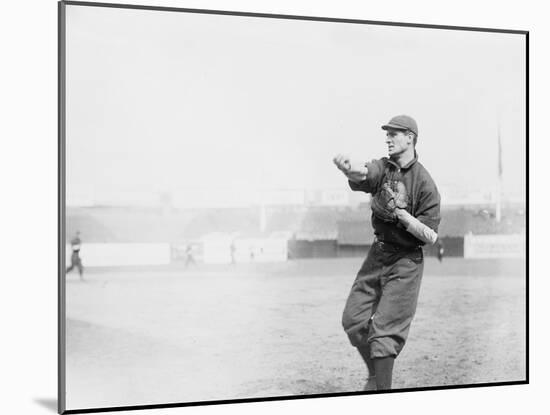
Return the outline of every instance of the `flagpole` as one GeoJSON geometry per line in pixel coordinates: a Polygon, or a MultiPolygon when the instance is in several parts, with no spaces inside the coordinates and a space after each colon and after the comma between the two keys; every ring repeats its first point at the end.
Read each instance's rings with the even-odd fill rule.
{"type": "Polygon", "coordinates": [[[498,224],[501,220],[501,204],[502,182],[502,149],[500,129],[500,117],[498,117],[497,125],[498,155],[497,177],[496,196],[496,220],[498,224]]]}
{"type": "Polygon", "coordinates": [[[260,232],[263,233],[265,232],[267,225],[267,217],[266,206],[264,196],[262,192],[260,203],[259,214],[259,224],[260,232]]]}
{"type": "Polygon", "coordinates": [[[498,224],[501,220],[501,184],[500,177],[497,183],[496,207],[496,221],[498,224]]]}
{"type": "Polygon", "coordinates": [[[265,167],[266,165],[264,161],[267,158],[262,154],[262,164],[260,167],[260,172],[259,176],[260,178],[260,182],[258,187],[259,191],[258,219],[259,225],[259,230],[262,235],[265,231],[267,226],[266,197],[266,189],[261,186],[265,184],[265,175],[266,177],[265,167]]]}

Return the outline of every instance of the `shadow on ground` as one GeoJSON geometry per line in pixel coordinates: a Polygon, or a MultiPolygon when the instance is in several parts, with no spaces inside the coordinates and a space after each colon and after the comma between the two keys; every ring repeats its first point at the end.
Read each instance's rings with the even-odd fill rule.
{"type": "Polygon", "coordinates": [[[49,398],[36,398],[35,397],[34,402],[52,411],[53,412],[57,412],[58,406],[57,399],[49,398]]]}

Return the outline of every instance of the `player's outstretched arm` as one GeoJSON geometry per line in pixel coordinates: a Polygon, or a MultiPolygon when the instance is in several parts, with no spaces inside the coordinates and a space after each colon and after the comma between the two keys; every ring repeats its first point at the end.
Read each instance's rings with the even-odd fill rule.
{"type": "Polygon", "coordinates": [[[359,183],[365,180],[368,174],[368,170],[364,163],[358,163],[351,160],[349,156],[341,154],[337,154],[333,159],[333,161],[337,168],[342,171],[345,176],[352,182],[359,183]]]}
{"type": "Polygon", "coordinates": [[[398,220],[405,226],[407,231],[420,240],[427,244],[432,245],[435,243],[438,237],[437,233],[432,229],[426,225],[421,222],[404,209],[398,208],[394,210],[398,220]]]}

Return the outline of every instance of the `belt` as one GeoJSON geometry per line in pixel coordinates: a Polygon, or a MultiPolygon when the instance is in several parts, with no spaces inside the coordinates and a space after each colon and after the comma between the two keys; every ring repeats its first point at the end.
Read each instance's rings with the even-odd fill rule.
{"type": "Polygon", "coordinates": [[[376,244],[384,251],[393,253],[402,252],[410,252],[415,251],[421,249],[421,247],[419,246],[414,246],[412,247],[408,246],[404,246],[393,243],[381,241],[380,240],[376,238],[374,242],[376,244]]]}

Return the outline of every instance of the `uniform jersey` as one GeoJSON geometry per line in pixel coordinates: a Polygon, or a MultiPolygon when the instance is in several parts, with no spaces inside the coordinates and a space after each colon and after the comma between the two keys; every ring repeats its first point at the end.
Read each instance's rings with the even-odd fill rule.
{"type": "Polygon", "coordinates": [[[71,247],[73,252],[79,252],[81,245],[81,241],[79,237],[76,237],[71,240],[71,247]]]}
{"type": "MultiPolygon", "coordinates": [[[[430,175],[418,160],[416,152],[414,159],[406,165],[402,167],[389,158],[384,157],[365,164],[368,170],[367,178],[358,184],[349,180],[349,185],[353,191],[361,191],[372,194],[373,204],[377,198],[381,198],[384,185],[388,186],[393,189],[400,186],[405,186],[407,197],[407,211],[421,222],[437,232],[440,221],[440,196],[436,186],[430,175]]],[[[394,244],[406,248],[415,248],[425,243],[409,233],[401,223],[384,221],[373,213],[371,219],[375,235],[379,241],[394,244]]]]}

